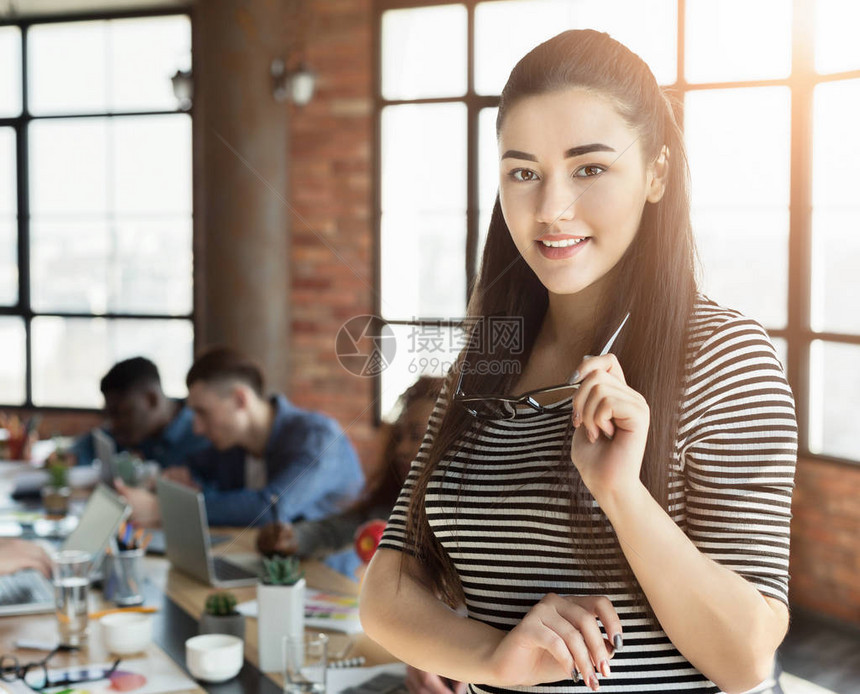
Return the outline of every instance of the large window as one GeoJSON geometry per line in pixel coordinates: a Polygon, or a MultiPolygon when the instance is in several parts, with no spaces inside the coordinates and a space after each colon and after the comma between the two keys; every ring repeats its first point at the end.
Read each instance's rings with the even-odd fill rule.
{"type": "Polygon", "coordinates": [[[519,0],[422,3],[387,0],[378,6],[378,238],[380,259],[378,313],[395,328],[399,353],[380,379],[383,412],[417,372],[445,373],[463,339],[454,332],[474,280],[498,182],[494,124],[499,92],[516,60],[540,42],[567,28],[596,28],[625,43],[650,65],[659,83],[670,89],[683,105],[682,119],[693,178],[693,220],[702,263],[702,289],[716,301],[743,311],[767,327],[784,363],[797,400],[802,455],[860,462],[860,443],[854,424],[860,414],[860,273],[860,133],[855,124],[860,108],[860,49],[851,28],[860,25],[860,4],[833,0],[723,0],[519,0]]]}
{"type": "Polygon", "coordinates": [[[99,379],[116,360],[144,354],[160,365],[166,391],[180,394],[193,351],[192,260],[191,115],[178,109],[170,77],[191,67],[191,26],[187,13],[156,16],[103,17],[62,21],[16,22],[0,27],[0,405],[100,408],[99,379]]]}

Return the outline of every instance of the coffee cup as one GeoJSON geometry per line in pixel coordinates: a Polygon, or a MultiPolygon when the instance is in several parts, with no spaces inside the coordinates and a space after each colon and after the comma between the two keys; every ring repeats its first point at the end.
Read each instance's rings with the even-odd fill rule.
{"type": "Polygon", "coordinates": [[[242,668],[244,657],[244,642],[237,637],[224,634],[207,634],[190,638],[185,642],[186,660],[186,665],[192,676],[196,679],[212,683],[223,682],[236,676],[242,668]]]}
{"type": "Polygon", "coordinates": [[[120,655],[127,655],[143,651],[152,639],[152,617],[145,613],[110,613],[99,620],[105,645],[110,652],[120,655]]]}

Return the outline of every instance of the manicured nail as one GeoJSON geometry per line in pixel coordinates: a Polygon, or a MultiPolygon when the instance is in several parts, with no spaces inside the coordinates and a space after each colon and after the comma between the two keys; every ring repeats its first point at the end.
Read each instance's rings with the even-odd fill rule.
{"type": "Polygon", "coordinates": [[[579,425],[578,421],[579,417],[579,413],[574,409],[573,411],[572,409],[572,421],[575,428],[579,425]]]}
{"type": "Polygon", "coordinates": [[[595,443],[597,437],[594,434],[589,428],[587,431],[587,436],[589,440],[591,443],[595,443]]]}
{"type": "Polygon", "coordinates": [[[574,683],[578,683],[580,679],[580,676],[578,671],[574,668],[571,673],[571,677],[574,683]]]}
{"type": "Polygon", "coordinates": [[[593,691],[597,691],[599,688],[599,682],[596,674],[592,674],[589,678],[588,685],[593,691]]]}
{"type": "Polygon", "coordinates": [[[569,383],[573,385],[578,383],[580,379],[580,374],[578,370],[576,370],[572,376],[570,378],[569,383]]]}
{"type": "Polygon", "coordinates": [[[586,361],[594,357],[591,355],[586,355],[583,357],[583,361],[586,361]]]}
{"type": "Polygon", "coordinates": [[[600,671],[605,677],[609,677],[611,674],[611,672],[608,660],[602,659],[598,665],[600,671]]]}
{"type": "Polygon", "coordinates": [[[623,639],[621,634],[616,634],[613,638],[614,647],[616,651],[621,651],[623,648],[623,639]]]}

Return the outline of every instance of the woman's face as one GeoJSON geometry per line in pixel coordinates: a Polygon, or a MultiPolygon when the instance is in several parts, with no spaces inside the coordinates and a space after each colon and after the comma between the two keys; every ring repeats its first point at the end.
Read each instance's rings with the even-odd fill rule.
{"type": "Polygon", "coordinates": [[[524,98],[510,108],[499,132],[501,208],[516,247],[550,293],[574,294],[596,284],[614,267],[634,239],[646,201],[655,202],[662,196],[665,160],[662,156],[646,167],[636,129],[630,128],[607,99],[580,89],[570,89],[524,98]]]}

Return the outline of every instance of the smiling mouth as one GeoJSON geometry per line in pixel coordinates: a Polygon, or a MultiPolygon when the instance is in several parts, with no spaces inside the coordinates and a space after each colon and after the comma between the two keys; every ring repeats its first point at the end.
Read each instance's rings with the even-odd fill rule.
{"type": "Polygon", "coordinates": [[[590,237],[582,237],[582,238],[558,240],[559,241],[552,241],[540,240],[538,241],[546,247],[557,248],[563,248],[577,245],[587,240],[590,237]]]}

